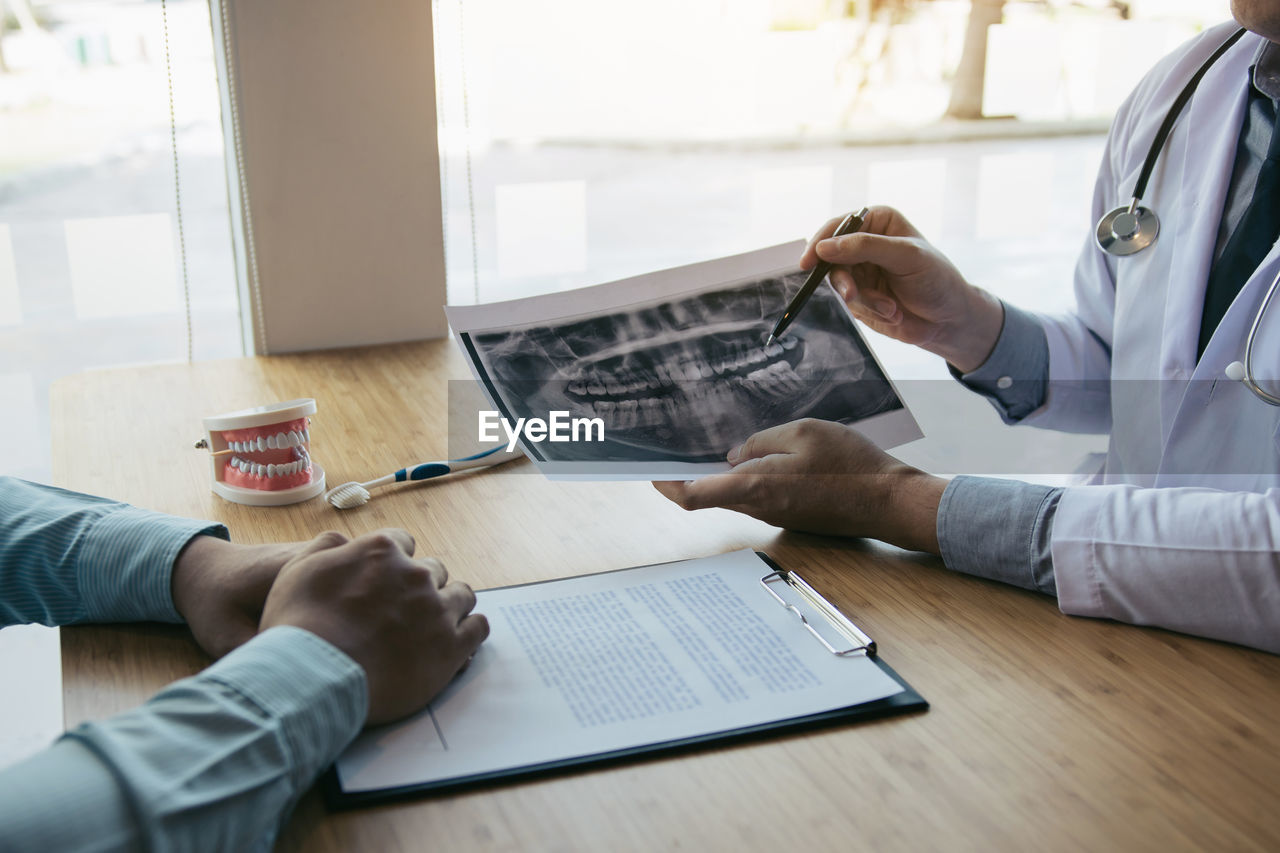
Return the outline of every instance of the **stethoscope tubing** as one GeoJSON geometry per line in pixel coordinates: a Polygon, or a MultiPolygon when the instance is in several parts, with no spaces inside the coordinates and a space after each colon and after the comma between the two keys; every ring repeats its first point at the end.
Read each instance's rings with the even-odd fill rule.
{"type": "Polygon", "coordinates": [[[1242,27],[1233,33],[1201,66],[1186,84],[1167,113],[1149,149],[1133,191],[1133,201],[1129,209],[1134,209],[1144,194],[1155,165],[1175,122],[1197,89],[1199,84],[1212,65],[1246,33],[1246,29],[1242,27]]]}
{"type": "MultiPolygon", "coordinates": [[[[1187,82],[1169,109],[1154,138],[1145,158],[1129,205],[1107,213],[1100,222],[1098,244],[1103,251],[1116,257],[1124,257],[1142,250],[1154,242],[1158,233],[1158,220],[1153,211],[1139,206],[1159,156],[1176,121],[1194,94],[1206,73],[1247,31],[1243,27],[1238,29],[1216,49],[1187,82]],[[1114,228],[1115,216],[1126,212],[1132,216],[1148,217],[1152,221],[1143,225],[1152,229],[1149,234],[1136,227],[1130,235],[1112,235],[1106,238],[1119,237],[1120,247],[1115,246],[1115,241],[1104,243],[1102,237],[1103,226],[1114,228]],[[1132,241],[1126,248],[1123,241],[1132,241]]],[[[1246,339],[1243,363],[1243,376],[1235,376],[1261,401],[1273,406],[1280,406],[1280,396],[1269,393],[1257,383],[1252,370],[1252,351],[1263,318],[1280,284],[1280,273],[1276,274],[1255,316],[1246,339]]]]}
{"type": "Polygon", "coordinates": [[[1256,382],[1252,370],[1252,353],[1255,340],[1263,318],[1280,284],[1280,271],[1273,279],[1255,316],[1246,339],[1243,363],[1244,375],[1241,379],[1242,383],[1259,399],[1272,406],[1280,406],[1280,396],[1269,393],[1256,382]]]}

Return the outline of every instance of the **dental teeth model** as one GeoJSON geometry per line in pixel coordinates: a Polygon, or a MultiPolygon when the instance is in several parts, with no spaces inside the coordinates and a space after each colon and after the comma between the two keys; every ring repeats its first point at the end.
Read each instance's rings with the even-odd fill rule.
{"type": "Polygon", "coordinates": [[[310,456],[311,418],[316,412],[315,399],[305,398],[204,418],[206,437],[200,444],[211,451],[212,490],[228,501],[257,506],[293,504],[317,496],[326,490],[324,470],[310,456]]]}

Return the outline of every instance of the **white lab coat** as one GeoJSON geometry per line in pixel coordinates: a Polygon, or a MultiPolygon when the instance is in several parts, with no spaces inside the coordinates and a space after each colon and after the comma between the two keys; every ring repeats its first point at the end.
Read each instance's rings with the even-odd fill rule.
{"type": "MultiPolygon", "coordinates": [[[[1156,625],[1280,652],[1280,409],[1260,402],[1241,383],[1225,379],[1225,366],[1243,357],[1244,340],[1268,285],[1280,269],[1280,244],[1273,249],[1230,307],[1197,366],[1196,350],[1206,284],[1248,97],[1248,70],[1262,39],[1249,32],[1208,71],[1166,143],[1142,201],[1161,217],[1160,237],[1152,247],[1127,259],[1107,256],[1089,239],[1075,271],[1076,313],[1041,317],[1050,349],[1050,386],[1045,405],[1023,423],[1071,431],[1111,433],[1106,463],[1092,484],[1065,490],[1053,521],[1051,548],[1060,608],[1067,613],[1156,625]]],[[[1129,200],[1148,149],[1171,103],[1199,66],[1236,29],[1234,23],[1209,30],[1158,63],[1117,113],[1097,179],[1090,221],[1129,200]]],[[[1280,302],[1272,304],[1254,350],[1254,375],[1271,380],[1280,374],[1280,302]]]]}

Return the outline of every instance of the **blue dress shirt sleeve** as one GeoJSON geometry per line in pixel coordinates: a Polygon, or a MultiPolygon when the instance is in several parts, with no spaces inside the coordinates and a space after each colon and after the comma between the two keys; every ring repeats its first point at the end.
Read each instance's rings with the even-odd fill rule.
{"type": "Polygon", "coordinates": [[[950,569],[1057,596],[1050,550],[1050,535],[1054,513],[1063,490],[1014,480],[961,476],[953,479],[944,491],[938,510],[937,533],[944,564],[950,569]]]}
{"type": "MultiPolygon", "coordinates": [[[[959,476],[949,483],[938,508],[937,533],[944,563],[948,568],[1057,596],[1049,539],[1054,513],[1062,490],[1009,480],[959,476]]],[[[1048,384],[1049,350],[1043,327],[1032,315],[1004,302],[1004,323],[995,347],[984,364],[963,376],[949,366],[953,375],[965,386],[987,397],[1006,424],[1014,424],[1043,405],[1048,384]]]]}
{"type": "Polygon", "coordinates": [[[1040,323],[1033,315],[1007,303],[1002,303],[1004,308],[1003,326],[994,349],[982,365],[969,373],[961,374],[953,367],[947,365],[954,377],[967,387],[988,398],[1006,424],[1015,424],[1044,404],[1049,374],[1049,353],[1046,335],[1040,323]]]}
{"type": "Polygon", "coordinates": [[[368,710],[365,673],[354,661],[325,641],[302,629],[279,627],[263,633],[196,676],[174,683],[137,709],[75,729],[47,751],[0,772],[0,851],[147,849],[153,851],[207,850],[268,851],[299,796],[360,730],[368,710]]]}
{"type": "Polygon", "coordinates": [[[86,622],[156,621],[181,622],[171,598],[171,572],[178,554],[191,538],[202,533],[229,539],[225,526],[144,511],[126,504],[0,476],[0,626],[32,622],[55,626],[86,622]]]}

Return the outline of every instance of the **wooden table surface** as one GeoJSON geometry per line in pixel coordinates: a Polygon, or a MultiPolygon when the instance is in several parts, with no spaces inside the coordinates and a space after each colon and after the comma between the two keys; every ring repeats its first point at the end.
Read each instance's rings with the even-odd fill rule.
{"type": "MultiPolygon", "coordinates": [[[[58,484],[177,514],[223,521],[240,542],[302,539],[329,528],[353,535],[384,526],[404,526],[457,577],[483,588],[756,547],[800,573],[877,640],[883,657],[932,704],[923,713],[351,812],[328,814],[314,791],[304,799],[279,841],[282,850],[651,850],[655,849],[1068,850],[1280,849],[1280,657],[1167,632],[1064,616],[1042,596],[947,572],[938,561],[872,543],[790,534],[724,510],[684,513],[644,483],[550,483],[525,461],[451,480],[381,490],[360,510],[339,513],[318,499],[287,508],[251,508],[225,502],[210,493],[208,459],[193,448],[203,416],[302,396],[317,398],[311,449],[333,484],[380,475],[409,463],[446,455],[447,378],[467,376],[452,342],[439,341],[389,347],[92,372],[62,380],[52,392],[54,475],[58,484]]],[[[63,629],[66,725],[114,714],[208,663],[183,630],[150,625],[63,629]]]]}

